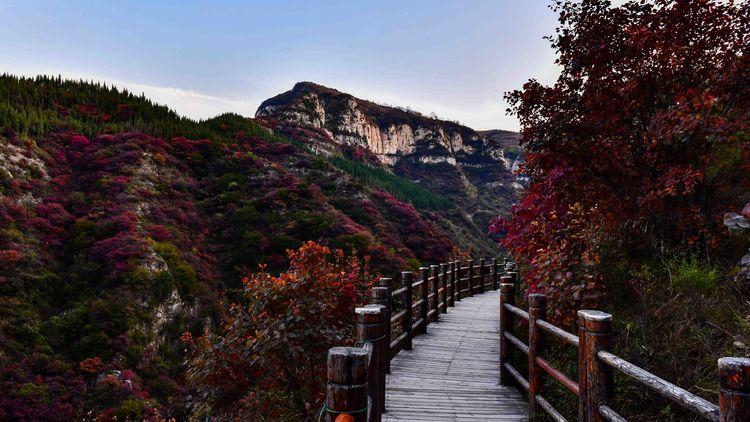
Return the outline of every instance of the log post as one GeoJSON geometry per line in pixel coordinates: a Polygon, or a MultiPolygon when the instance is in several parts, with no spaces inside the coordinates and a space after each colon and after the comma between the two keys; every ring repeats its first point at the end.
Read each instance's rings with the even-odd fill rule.
{"type": "Polygon", "coordinates": [[[611,399],[613,379],[612,369],[597,358],[597,353],[602,350],[608,350],[611,344],[612,316],[604,312],[593,310],[578,310],[579,324],[579,384],[580,388],[579,405],[579,420],[587,422],[601,422],[605,421],[598,411],[599,405],[609,403],[611,399]]]}
{"type": "Polygon", "coordinates": [[[326,398],[325,421],[332,422],[344,413],[350,415],[355,422],[367,422],[368,399],[367,390],[368,354],[367,350],[357,347],[335,347],[328,350],[327,361],[327,379],[326,398]]]}
{"type": "Polygon", "coordinates": [[[372,398],[372,406],[370,414],[371,420],[380,420],[380,416],[385,408],[385,369],[384,365],[387,358],[386,352],[391,347],[386,341],[385,335],[386,331],[385,309],[383,305],[370,304],[354,309],[357,316],[357,340],[359,344],[371,343],[372,351],[367,380],[368,390],[368,396],[372,398]]]}
{"type": "Polygon", "coordinates": [[[528,367],[529,395],[529,421],[537,420],[539,415],[537,413],[538,407],[536,401],[536,395],[541,393],[543,385],[543,371],[537,367],[536,360],[536,356],[541,356],[544,346],[544,332],[537,326],[536,321],[546,319],[546,296],[542,294],[531,294],[529,297],[529,307],[528,311],[529,319],[529,354],[528,367]]]}
{"type": "Polygon", "coordinates": [[[497,258],[493,258],[492,261],[492,270],[491,275],[493,287],[493,290],[497,290],[499,286],[498,262],[497,258]]]}
{"type": "Polygon", "coordinates": [[[505,273],[512,278],[512,281],[511,282],[516,286],[517,292],[520,287],[520,282],[519,284],[520,279],[517,272],[513,271],[509,271],[505,273]]]}
{"type": "Polygon", "coordinates": [[[480,259],[478,275],[479,287],[479,291],[480,293],[484,293],[485,289],[485,281],[486,283],[485,277],[487,273],[485,267],[486,267],[484,258],[483,258],[481,259],[480,259]]]}
{"type": "Polygon", "coordinates": [[[420,297],[422,304],[420,307],[420,319],[423,321],[419,328],[419,333],[423,334],[427,332],[428,319],[427,317],[429,310],[428,295],[429,267],[420,267],[420,276],[421,284],[420,297]]]}
{"type": "Polygon", "coordinates": [[[384,367],[386,373],[390,373],[390,363],[391,357],[390,353],[391,333],[391,324],[390,324],[392,313],[390,301],[390,292],[391,278],[381,278],[378,282],[378,286],[371,289],[371,303],[384,306],[384,318],[387,323],[387,328],[385,331],[385,342],[388,346],[385,353],[386,358],[384,367]]]}
{"type": "Polygon", "coordinates": [[[448,306],[452,307],[455,306],[455,262],[450,262],[448,266],[449,275],[448,282],[448,290],[446,291],[448,303],[448,306]]]}
{"type": "Polygon", "coordinates": [[[721,422],[750,422],[750,358],[728,357],[718,359],[720,395],[719,402],[721,422]]]}
{"type": "Polygon", "coordinates": [[[468,275],[467,274],[468,282],[468,294],[469,296],[473,296],[474,284],[474,261],[470,259],[467,263],[468,275]]]}
{"type": "Polygon", "coordinates": [[[405,350],[412,350],[412,340],[413,336],[412,327],[413,312],[412,307],[412,299],[413,291],[412,287],[413,279],[413,273],[409,271],[405,271],[401,273],[403,286],[406,288],[403,294],[403,301],[405,314],[402,320],[402,331],[407,334],[403,342],[402,348],[405,350]]]}
{"type": "Polygon", "coordinates": [[[500,332],[500,381],[501,385],[508,386],[514,385],[514,380],[512,376],[505,366],[506,363],[511,363],[512,355],[512,346],[510,342],[505,336],[505,332],[512,333],[513,321],[513,314],[505,308],[505,304],[515,305],[515,296],[514,285],[511,283],[502,283],[500,286],[500,298],[499,311],[501,331],[500,332]]]}
{"type": "Polygon", "coordinates": [[[460,260],[455,262],[456,266],[455,267],[454,278],[456,301],[461,301],[461,289],[462,291],[461,282],[461,264],[460,260]]]}
{"type": "Polygon", "coordinates": [[[448,309],[448,289],[447,282],[448,276],[447,272],[448,266],[443,262],[440,266],[440,273],[439,284],[438,289],[442,288],[443,293],[442,300],[442,313],[447,313],[448,309]]]}
{"type": "Polygon", "coordinates": [[[438,322],[439,318],[439,311],[438,307],[439,303],[438,290],[438,275],[439,269],[438,265],[431,265],[430,269],[432,274],[431,287],[433,294],[431,302],[430,307],[434,312],[431,319],[431,322],[438,322]]]}

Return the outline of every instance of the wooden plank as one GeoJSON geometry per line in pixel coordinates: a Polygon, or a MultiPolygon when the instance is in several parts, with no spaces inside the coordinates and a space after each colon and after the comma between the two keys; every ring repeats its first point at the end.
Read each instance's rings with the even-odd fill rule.
{"type": "Polygon", "coordinates": [[[501,421],[523,421],[527,419],[527,404],[516,388],[499,384],[499,291],[490,291],[463,300],[441,317],[440,321],[429,325],[427,333],[413,338],[413,350],[403,350],[391,361],[391,373],[387,376],[386,399],[386,412],[383,416],[383,421],[467,421],[472,420],[501,421]]]}

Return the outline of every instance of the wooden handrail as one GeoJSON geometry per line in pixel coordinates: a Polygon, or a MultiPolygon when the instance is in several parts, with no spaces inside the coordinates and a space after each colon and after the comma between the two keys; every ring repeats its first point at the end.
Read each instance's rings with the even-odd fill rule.
{"type": "Polygon", "coordinates": [[[597,357],[604,363],[638,381],[642,384],[650,388],[659,394],[689,409],[710,420],[719,420],[719,406],[709,402],[639,367],[609,352],[603,350],[597,353],[597,357]]]}
{"type": "Polygon", "coordinates": [[[600,421],[625,422],[624,418],[607,405],[612,401],[613,368],[645,385],[660,395],[694,412],[708,420],[726,422],[750,422],[750,358],[723,358],[719,360],[720,401],[718,406],[667,381],[617,356],[610,352],[612,316],[599,311],[585,310],[579,311],[579,336],[574,335],[544,320],[546,301],[544,295],[534,294],[529,295],[529,312],[515,306],[516,275],[507,275],[502,277],[500,304],[501,347],[500,354],[501,374],[500,381],[502,385],[518,385],[529,393],[529,420],[537,419],[537,408],[542,409],[555,420],[564,421],[563,416],[540,395],[542,384],[539,368],[570,391],[578,396],[579,404],[578,420],[587,422],[600,421]],[[553,366],[540,355],[544,347],[544,338],[542,331],[562,340],[578,349],[579,381],[575,381],[553,366]],[[512,366],[512,346],[528,357],[529,375],[527,380],[512,366]],[[512,333],[514,317],[529,321],[529,345],[525,344],[512,333]]]}
{"type": "MultiPolygon", "coordinates": [[[[461,301],[461,292],[467,292],[467,297],[480,292],[487,287],[483,275],[492,274],[492,277],[500,277],[499,273],[481,260],[478,267],[471,260],[462,268],[461,263],[457,261],[420,268],[419,280],[414,281],[414,273],[407,271],[401,272],[401,286],[392,290],[392,278],[381,278],[371,292],[372,304],[356,309],[358,320],[358,343],[361,347],[348,348],[337,347],[329,350],[328,363],[328,386],[326,404],[321,414],[325,413],[325,420],[332,420],[342,412],[347,413],[357,421],[379,421],[385,408],[385,374],[390,371],[390,361],[399,351],[412,349],[412,337],[426,332],[428,325],[439,321],[439,313],[448,313],[448,308],[461,301]],[[399,299],[404,308],[395,313],[393,307],[394,299],[399,299]],[[380,332],[373,320],[377,312],[378,323],[384,327],[380,332]],[[467,289],[461,289],[461,281],[469,285],[467,289]],[[467,278],[461,279],[461,270],[467,278]]],[[[494,288],[499,287],[497,283],[489,283],[494,288]]],[[[498,263],[495,258],[492,265],[498,263]]]]}
{"type": "Polygon", "coordinates": [[[726,422],[750,422],[750,358],[723,358],[719,360],[720,404],[715,405],[610,353],[612,316],[603,312],[586,310],[579,311],[579,336],[574,335],[546,321],[546,297],[536,294],[529,295],[529,312],[515,306],[516,287],[520,280],[514,264],[506,260],[502,274],[495,259],[490,265],[480,259],[478,267],[470,260],[462,267],[460,261],[420,269],[420,280],[414,283],[414,273],[407,271],[401,273],[401,287],[392,290],[392,279],[382,278],[371,291],[372,304],[356,309],[358,347],[337,347],[329,350],[326,406],[321,410],[328,421],[344,412],[358,422],[380,421],[385,408],[385,375],[390,369],[390,361],[401,350],[411,350],[413,336],[426,332],[428,325],[439,321],[438,316],[460,301],[464,292],[469,297],[488,288],[500,288],[500,384],[517,385],[529,393],[529,417],[534,421],[540,408],[558,422],[566,419],[541,395],[544,376],[548,376],[579,397],[578,420],[583,421],[626,421],[610,405],[612,397],[613,368],[640,382],[660,394],[710,420],[726,422]],[[543,358],[547,334],[577,348],[579,355],[578,383],[543,358]],[[528,358],[529,376],[527,381],[512,365],[514,347],[528,358]],[[529,346],[512,333],[514,318],[528,321],[529,346]],[[393,304],[397,297],[404,308],[394,313],[393,304]],[[417,291],[420,297],[417,301],[412,300],[417,291]]]}

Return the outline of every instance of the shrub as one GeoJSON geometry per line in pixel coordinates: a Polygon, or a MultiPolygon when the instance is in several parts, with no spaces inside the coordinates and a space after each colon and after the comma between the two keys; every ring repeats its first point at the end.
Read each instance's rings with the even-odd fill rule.
{"type": "Polygon", "coordinates": [[[353,256],[346,256],[342,250],[332,250],[313,242],[308,242],[295,251],[288,250],[289,270],[276,277],[262,270],[251,274],[243,280],[244,303],[231,305],[218,333],[206,335],[195,340],[190,366],[193,379],[205,392],[218,412],[228,412],[244,419],[268,418],[273,419],[285,418],[300,419],[311,416],[323,397],[326,350],[330,347],[348,343],[353,335],[354,307],[366,300],[368,288],[374,280],[369,268],[368,259],[361,260],[353,256]]]}

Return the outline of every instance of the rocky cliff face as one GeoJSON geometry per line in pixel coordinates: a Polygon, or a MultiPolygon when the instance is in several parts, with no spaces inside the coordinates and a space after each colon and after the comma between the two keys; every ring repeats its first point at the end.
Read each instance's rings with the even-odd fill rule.
{"type": "Polygon", "coordinates": [[[451,198],[462,212],[455,217],[473,225],[476,233],[485,233],[490,218],[508,209],[521,187],[513,172],[520,155],[516,132],[498,130],[479,132],[457,123],[428,117],[413,111],[378,104],[357,98],[345,93],[309,82],[299,82],[291,90],[263,102],[256,113],[258,119],[280,122],[284,125],[300,125],[314,128],[327,134],[332,141],[342,147],[363,150],[375,158],[375,163],[398,175],[415,181],[435,192],[451,198]]]}

